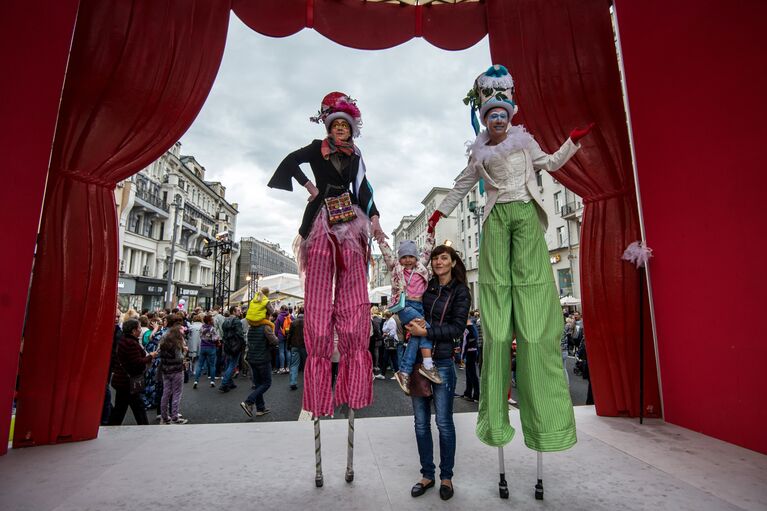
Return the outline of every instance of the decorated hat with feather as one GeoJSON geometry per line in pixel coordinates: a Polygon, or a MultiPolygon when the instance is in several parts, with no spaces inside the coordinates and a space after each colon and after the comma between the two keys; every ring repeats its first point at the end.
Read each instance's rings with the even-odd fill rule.
{"type": "Polygon", "coordinates": [[[513,79],[505,66],[496,64],[477,77],[472,88],[467,94],[463,101],[471,107],[471,121],[476,134],[480,132],[480,120],[482,125],[486,125],[485,114],[491,109],[500,107],[506,109],[510,118],[517,112],[518,108],[514,100],[515,94],[513,79]],[[479,109],[479,120],[476,114],[479,109]]]}
{"type": "Polygon", "coordinates": [[[323,122],[327,131],[329,131],[333,121],[340,118],[346,120],[349,124],[352,130],[352,134],[355,138],[359,136],[362,125],[361,113],[359,109],[356,105],[356,101],[343,92],[331,92],[324,97],[321,103],[321,107],[316,116],[310,117],[310,121],[317,123],[323,122]]]}

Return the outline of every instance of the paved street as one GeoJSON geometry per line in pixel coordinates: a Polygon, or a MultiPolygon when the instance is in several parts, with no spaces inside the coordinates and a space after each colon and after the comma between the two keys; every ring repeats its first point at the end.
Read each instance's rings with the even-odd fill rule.
{"type": "MultiPolygon", "coordinates": [[[[296,421],[301,413],[302,375],[300,372],[298,390],[292,392],[289,388],[289,374],[273,375],[272,386],[264,397],[271,413],[262,417],[248,418],[238,404],[250,393],[251,382],[240,377],[234,381],[239,387],[225,394],[219,392],[217,388],[210,388],[204,376],[197,390],[192,390],[192,379],[184,386],[180,412],[192,423],[226,423],[256,421],[296,421]]],[[[370,417],[403,416],[412,415],[412,406],[409,398],[400,389],[389,371],[386,380],[374,380],[374,403],[369,407],[357,411],[356,418],[370,417]]],[[[568,362],[571,383],[570,390],[574,406],[585,404],[588,382],[572,373],[574,359],[569,357],[568,362]]],[[[454,404],[455,413],[476,412],[479,404],[456,398],[454,404]]],[[[465,390],[465,371],[458,370],[457,394],[465,390]]],[[[124,424],[135,424],[132,413],[128,411],[124,424]]],[[[151,424],[155,415],[153,409],[148,412],[151,424]]],[[[344,418],[343,412],[337,410],[336,418],[344,418]]],[[[512,388],[512,396],[516,401],[516,389],[512,388]]]]}

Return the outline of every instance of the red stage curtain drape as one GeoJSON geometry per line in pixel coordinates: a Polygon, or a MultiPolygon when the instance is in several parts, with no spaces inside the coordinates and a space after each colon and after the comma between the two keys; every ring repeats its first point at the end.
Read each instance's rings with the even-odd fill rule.
{"type": "MultiPolygon", "coordinates": [[[[601,415],[639,414],[639,327],[637,270],[620,258],[629,243],[640,238],[629,143],[608,2],[604,0],[556,0],[545,2],[538,0],[486,0],[492,62],[506,65],[514,77],[520,110],[520,119],[546,150],[553,152],[566,139],[573,127],[595,121],[598,127],[582,143],[582,148],[556,178],[584,199],[585,206],[580,244],[582,300],[590,370],[597,413],[601,415]]],[[[647,327],[645,339],[645,415],[658,415],[660,411],[656,369],[651,331],[647,327]]]]}
{"type": "Polygon", "coordinates": [[[15,390],[23,325],[34,252],[56,122],[79,0],[64,0],[54,3],[38,0],[13,0],[4,2],[0,10],[0,48],[6,50],[3,56],[4,79],[0,80],[0,112],[3,132],[0,138],[0,152],[3,156],[3,175],[7,181],[0,191],[0,202],[6,212],[13,212],[12,225],[5,226],[8,232],[0,266],[0,314],[4,325],[0,348],[0,456],[7,451],[13,398],[15,390]]]}
{"type": "Polygon", "coordinates": [[[767,422],[765,357],[764,294],[759,262],[767,250],[765,239],[762,147],[767,136],[765,97],[767,82],[765,25],[767,1],[744,2],[679,0],[672,2],[660,0],[616,1],[616,6],[625,66],[640,188],[648,242],[656,254],[651,267],[665,416],[669,422],[767,454],[767,422]]]}
{"type": "Polygon", "coordinates": [[[14,447],[95,438],[105,393],[117,291],[117,223],[113,191],[116,181],[127,178],[156,159],[179,139],[197,115],[214,81],[223,53],[230,9],[230,0],[111,0],[82,0],[80,7],[55,137],[29,305],[21,370],[14,447]]]}
{"type": "Polygon", "coordinates": [[[329,39],[348,47],[371,50],[389,48],[403,43],[415,37],[422,37],[435,46],[448,50],[458,50],[472,47],[487,34],[484,5],[479,3],[445,4],[428,4],[424,6],[397,5],[384,3],[368,3],[357,0],[234,0],[233,11],[247,25],[254,30],[267,36],[282,37],[292,35],[304,28],[312,28],[329,39]]]}

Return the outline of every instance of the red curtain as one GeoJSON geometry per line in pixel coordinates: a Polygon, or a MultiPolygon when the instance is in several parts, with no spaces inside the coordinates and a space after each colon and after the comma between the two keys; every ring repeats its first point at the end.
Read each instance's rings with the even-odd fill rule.
{"type": "MultiPolygon", "coordinates": [[[[608,2],[604,0],[518,0],[514,1],[486,0],[492,62],[506,65],[514,77],[520,110],[520,118],[546,151],[555,151],[568,136],[571,129],[594,120],[597,128],[582,143],[582,148],[558,175],[557,179],[584,199],[585,206],[580,244],[582,300],[590,370],[597,413],[601,415],[639,415],[639,284],[637,270],[620,258],[629,243],[640,238],[629,143],[608,2]]],[[[645,416],[657,416],[660,412],[658,386],[651,329],[645,328],[645,416]]]]}
{"type": "Polygon", "coordinates": [[[6,52],[3,57],[3,67],[9,78],[0,81],[0,117],[3,121],[0,139],[0,152],[3,156],[3,173],[9,181],[0,190],[0,201],[5,211],[13,212],[13,224],[6,227],[9,231],[0,266],[0,317],[4,318],[3,336],[0,342],[0,449],[0,456],[7,451],[13,397],[15,390],[21,340],[33,257],[56,121],[79,0],[69,0],[52,3],[38,0],[12,0],[3,3],[0,19],[0,47],[15,50],[6,52]]]}
{"type": "Polygon", "coordinates": [[[759,262],[767,250],[764,221],[764,166],[760,149],[767,138],[767,120],[764,96],[767,85],[765,25],[767,2],[746,2],[678,0],[673,3],[661,0],[617,1],[616,6],[622,44],[644,217],[649,245],[656,250],[651,268],[666,421],[767,454],[767,410],[764,393],[767,388],[767,372],[764,368],[765,334],[761,320],[765,304],[759,262]]]}
{"type": "Polygon", "coordinates": [[[447,50],[459,50],[473,46],[487,34],[484,5],[474,2],[458,4],[428,4],[424,6],[394,5],[386,3],[364,2],[357,0],[234,0],[233,11],[246,24],[254,30],[267,36],[282,37],[292,35],[305,27],[312,28],[329,39],[348,47],[371,50],[388,48],[404,43],[414,37],[423,37],[434,45],[447,50]]]}
{"type": "Polygon", "coordinates": [[[230,0],[110,0],[85,0],[81,2],[55,137],[30,297],[21,368],[14,447],[95,438],[105,392],[117,294],[117,223],[113,191],[116,181],[127,178],[156,159],[179,139],[197,115],[213,83],[223,53],[230,9],[230,0]]]}

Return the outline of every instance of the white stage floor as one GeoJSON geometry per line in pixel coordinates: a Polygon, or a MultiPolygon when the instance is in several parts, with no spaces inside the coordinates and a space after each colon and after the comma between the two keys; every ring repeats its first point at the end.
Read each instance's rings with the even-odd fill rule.
{"type": "MultiPolygon", "coordinates": [[[[415,500],[408,492],[420,475],[411,417],[370,418],[356,420],[355,481],[348,485],[344,480],[346,453],[346,420],[322,421],[324,488],[315,488],[312,422],[292,422],[102,428],[98,440],[15,450],[0,458],[0,507],[3,511],[94,510],[284,510],[307,509],[348,510],[534,510],[767,510],[767,456],[656,420],[640,425],[636,420],[596,417],[593,407],[576,407],[579,443],[567,452],[544,454],[545,501],[535,501],[536,455],[523,445],[517,409],[510,416],[519,433],[505,450],[510,500],[498,498],[497,451],[480,443],[474,434],[476,413],[455,414],[458,442],[454,480],[455,496],[448,502],[441,501],[436,487],[415,500]]],[[[438,445],[435,440],[435,458],[438,465],[438,445]]]]}

